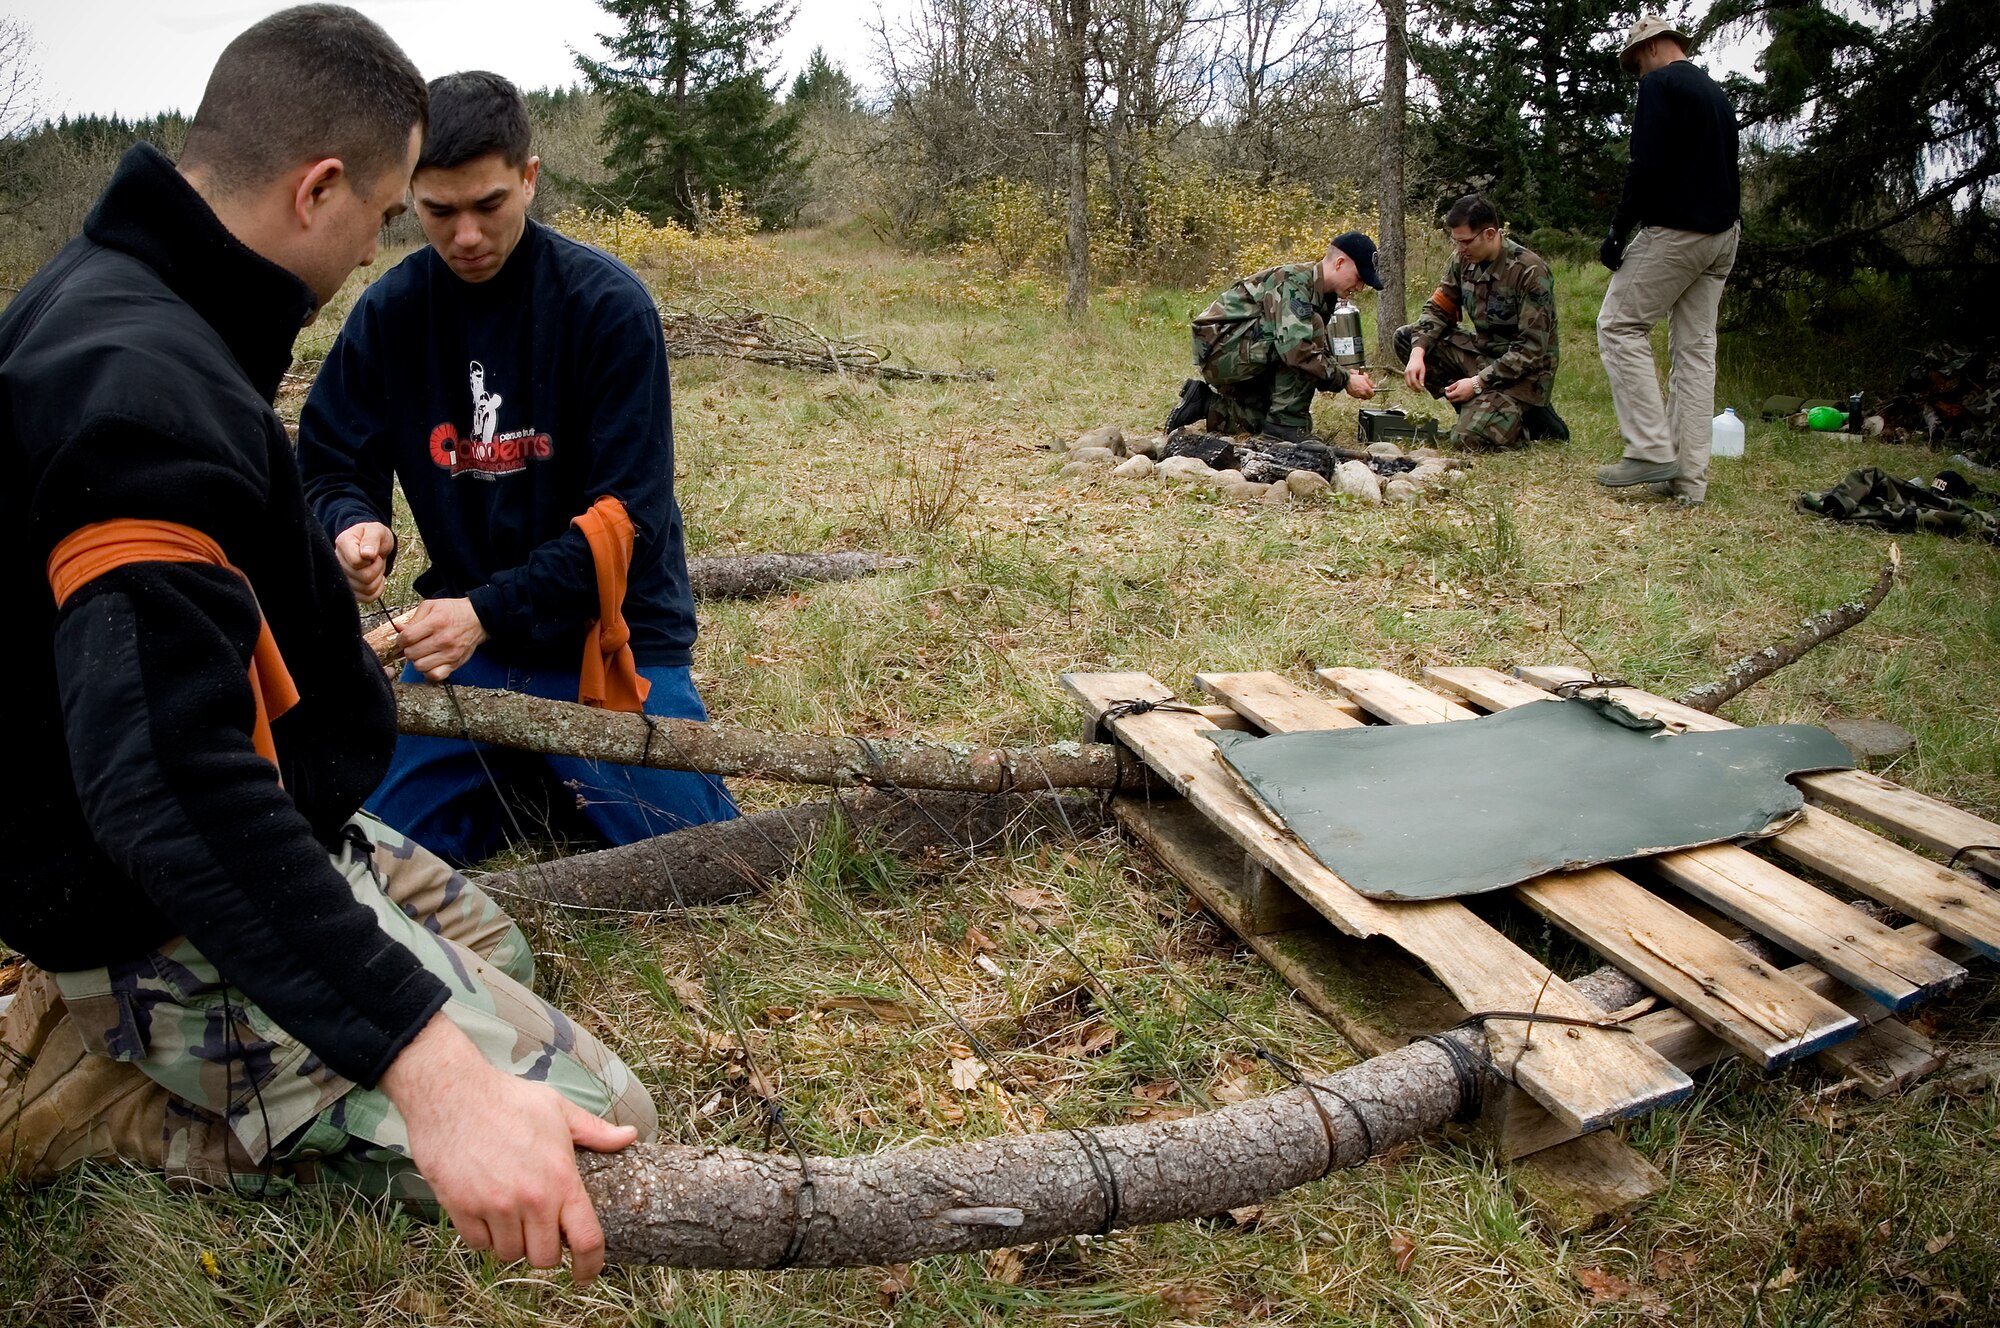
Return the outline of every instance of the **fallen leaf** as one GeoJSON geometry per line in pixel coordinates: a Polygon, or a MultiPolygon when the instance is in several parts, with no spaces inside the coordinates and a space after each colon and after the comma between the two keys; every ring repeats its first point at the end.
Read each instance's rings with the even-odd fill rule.
{"type": "Polygon", "coordinates": [[[1278,1311],[1282,1302],[1274,1296],[1267,1295],[1254,1298],[1241,1298],[1231,1302],[1231,1309],[1239,1322],[1269,1318],[1278,1311]]]}
{"type": "Polygon", "coordinates": [[[1264,1217],[1268,1211],[1266,1205],[1254,1204],[1228,1210],[1228,1215],[1239,1227],[1250,1228],[1256,1226],[1264,1217]]]}
{"type": "Polygon", "coordinates": [[[953,1087],[962,1092],[969,1092],[976,1088],[988,1072],[989,1067],[982,1061],[976,1058],[964,1057],[954,1057],[951,1062],[950,1077],[953,1087]]]}
{"type": "Polygon", "coordinates": [[[771,1025],[788,1021],[797,1015],[796,1007],[778,1005],[767,1007],[761,1012],[761,1017],[764,1023],[771,1025]]]}
{"type": "Polygon", "coordinates": [[[1214,1293],[1198,1287],[1177,1286],[1168,1288],[1156,1294],[1161,1303],[1171,1308],[1184,1311],[1196,1311],[1206,1308],[1218,1298],[1214,1293]]]}
{"type": "Polygon", "coordinates": [[[890,1265],[878,1286],[878,1307],[885,1311],[893,1308],[902,1296],[911,1289],[912,1279],[908,1264],[890,1265]]]}
{"type": "Polygon", "coordinates": [[[769,666],[777,664],[781,662],[777,657],[746,653],[743,658],[746,663],[769,666]]]}
{"type": "Polygon", "coordinates": [[[857,1122],[870,1128],[881,1129],[882,1121],[878,1113],[872,1108],[863,1107],[853,1111],[852,1115],[857,1122]]]}
{"type": "Polygon", "coordinates": [[[707,1012],[703,991],[699,984],[685,978],[673,978],[668,980],[668,986],[677,1001],[692,1011],[707,1012]]]}
{"type": "Polygon", "coordinates": [[[860,995],[845,995],[825,998],[815,1003],[813,1008],[816,1012],[837,1011],[869,1015],[884,1022],[911,1024],[917,1023],[917,1012],[911,1007],[896,1000],[860,995]]]}
{"type": "Polygon", "coordinates": [[[1790,1287],[1799,1280],[1799,1274],[1793,1266],[1787,1265],[1775,1276],[1765,1283],[1765,1290],[1783,1290],[1790,1287]]]}
{"type": "Polygon", "coordinates": [[[978,953],[997,953],[1000,947],[988,934],[976,926],[968,926],[965,935],[965,944],[969,950],[978,953]]]}
{"type": "Polygon", "coordinates": [[[1603,1304],[1621,1301],[1631,1296],[1634,1290],[1633,1284],[1627,1279],[1600,1269],[1586,1267],[1575,1270],[1574,1276],[1578,1283],[1589,1292],[1593,1304],[1603,1304]]]}
{"type": "Polygon", "coordinates": [[[984,953],[975,954],[975,962],[978,967],[995,977],[1004,979],[1008,976],[1006,971],[1000,964],[984,953]]]}
{"type": "Polygon", "coordinates": [[[1652,1274],[1656,1280],[1668,1280],[1685,1275],[1692,1271],[1695,1261],[1695,1253],[1660,1250],[1656,1250],[1651,1257],[1652,1274]]]}
{"type": "Polygon", "coordinates": [[[991,1250],[983,1259],[988,1279],[1007,1285],[1019,1284],[1024,1271],[1024,1261],[1020,1251],[1010,1248],[991,1250]]]}
{"type": "Polygon", "coordinates": [[[1389,1243],[1395,1270],[1398,1274],[1405,1273],[1417,1250],[1417,1244],[1413,1238],[1402,1232],[1391,1233],[1389,1243]]]}
{"type": "Polygon", "coordinates": [[[1132,1090],[1134,1096],[1148,1101],[1157,1102],[1179,1090],[1180,1085],[1177,1080],[1166,1079],[1139,1086],[1132,1090]]]}
{"type": "Polygon", "coordinates": [[[1226,1103],[1240,1103],[1254,1097],[1254,1091],[1246,1074],[1225,1072],[1210,1085],[1209,1094],[1217,1100],[1226,1103]]]}
{"type": "Polygon", "coordinates": [[[1005,891],[1009,899],[1028,912],[1044,911],[1060,911],[1064,905],[1061,897],[1043,887],[1011,887],[1005,891]]]}
{"type": "Polygon", "coordinates": [[[1951,1246],[1955,1241],[1955,1235],[1945,1235],[1928,1240],[1924,1246],[1925,1254],[1935,1256],[1951,1246]]]}

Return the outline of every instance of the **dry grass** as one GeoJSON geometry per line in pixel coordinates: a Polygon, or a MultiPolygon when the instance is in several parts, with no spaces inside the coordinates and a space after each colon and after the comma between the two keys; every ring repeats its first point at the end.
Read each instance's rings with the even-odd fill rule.
{"type": "MultiPolygon", "coordinates": [[[[1601,493],[1589,469],[1617,452],[1606,392],[1589,340],[1603,273],[1559,271],[1566,353],[1559,403],[1578,434],[1571,446],[1480,460],[1470,484],[1415,512],[1330,503],[1247,509],[1157,484],[1059,484],[1049,443],[1105,422],[1141,428],[1166,411],[1183,371],[1185,316],[1208,292],[1122,290],[1073,328],[1040,300],[835,231],[777,241],[823,288],[786,307],[822,329],[886,342],[917,364],[1000,369],[992,385],[847,382],[710,359],[676,365],[677,474],[693,552],[880,547],[915,559],[908,571],[764,601],[707,605],[696,672],[716,715],[767,728],[1045,742],[1076,730],[1055,678],[1065,668],[1140,668],[1184,688],[1194,670],[1345,664],[1585,662],[1672,692],[1866,586],[1883,555],[1880,537],[1798,516],[1789,497],[1867,463],[1909,473],[1933,458],[1885,447],[1833,445],[1752,425],[1749,461],[1718,471],[1708,508],[1690,512],[1601,493]]],[[[1631,1141],[1671,1177],[1670,1191],[1623,1226],[1582,1237],[1554,1236],[1477,1150],[1445,1140],[1276,1199],[1250,1227],[1219,1219],[909,1269],[779,1274],[619,1270],[585,1294],[558,1277],[498,1269],[409,1217],[318,1199],[268,1206],[173,1196],[148,1179],[97,1170],[1,1202],[0,1319],[27,1324],[949,1324],[1017,1322],[1180,1324],[1888,1324],[1989,1322],[2000,1257],[2000,1109],[1992,1093],[1820,1101],[1812,1069],[1767,1077],[1727,1066],[1704,1077],[1695,1103],[1636,1123],[1631,1141]]],[[[665,920],[543,914],[530,919],[548,993],[607,1034],[653,1087],[672,1136],[760,1147],[764,1128],[750,1074],[771,1081],[807,1148],[840,1153],[1133,1115],[1276,1086],[1247,1052],[1254,1037],[1313,1067],[1350,1064],[1349,1050],[1140,853],[1108,837],[911,864],[866,851],[824,851],[766,898],[665,920]],[[953,1089],[948,1072],[969,1031],[995,1054],[978,1088],[953,1089]],[[1225,1007],[1249,1035],[1214,1018],[1187,990],[1225,1007]]],[[[1881,714],[1919,736],[1893,776],[1991,815],[2000,809],[2000,573],[1990,549],[1923,536],[1904,541],[1908,579],[1869,621],[1728,707],[1739,722],[1881,714]]],[[[1935,1038],[1964,1058],[2000,1056],[1990,968],[1936,1010],[1935,1038]]],[[[1726,361],[1728,399],[1751,405],[1769,366],[1726,361]]],[[[1321,428],[1350,437],[1354,402],[1324,404],[1321,428]]],[[[797,790],[750,786],[751,806],[793,799],[797,790]]]]}

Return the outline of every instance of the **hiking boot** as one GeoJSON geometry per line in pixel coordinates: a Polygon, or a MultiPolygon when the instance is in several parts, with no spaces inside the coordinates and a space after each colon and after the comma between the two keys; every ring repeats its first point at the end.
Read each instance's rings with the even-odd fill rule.
{"type": "Polygon", "coordinates": [[[1291,426],[1267,424],[1260,431],[1261,436],[1275,441],[1294,444],[1321,441],[1307,430],[1291,426]]]}
{"type": "Polygon", "coordinates": [[[1207,417],[1210,389],[1204,381],[1198,378],[1184,381],[1178,404],[1170,413],[1165,422],[1164,429],[1169,433],[1178,428],[1204,423],[1207,417]]]}
{"type": "Polygon", "coordinates": [[[1600,467],[1596,474],[1597,483],[1606,487],[1621,487],[1674,480],[1679,474],[1678,461],[1653,462],[1627,457],[1614,464],[1600,467]]]}
{"type": "Polygon", "coordinates": [[[1570,429],[1550,405],[1529,406],[1522,414],[1522,433],[1530,440],[1552,439],[1561,442],[1570,441],[1570,429]]]}

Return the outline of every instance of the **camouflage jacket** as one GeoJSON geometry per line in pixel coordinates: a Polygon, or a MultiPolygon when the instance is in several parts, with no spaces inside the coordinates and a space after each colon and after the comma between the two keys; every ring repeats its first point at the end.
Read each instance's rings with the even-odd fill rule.
{"type": "Polygon", "coordinates": [[[1325,391],[1345,388],[1349,371],[1333,361],[1328,326],[1338,301],[1335,295],[1317,292],[1313,283],[1319,264],[1310,262],[1271,267],[1235,282],[1192,321],[1197,363],[1205,363],[1226,343],[1250,336],[1269,343],[1271,367],[1288,367],[1316,377],[1325,391]]]}
{"type": "Polygon", "coordinates": [[[1478,354],[1492,361],[1478,376],[1486,387],[1546,403],[1559,357],[1554,285],[1550,269],[1540,256],[1511,239],[1503,239],[1501,251],[1490,264],[1468,263],[1455,253],[1440,284],[1421,309],[1415,341],[1428,351],[1457,327],[1462,317],[1471,320],[1478,354]]]}

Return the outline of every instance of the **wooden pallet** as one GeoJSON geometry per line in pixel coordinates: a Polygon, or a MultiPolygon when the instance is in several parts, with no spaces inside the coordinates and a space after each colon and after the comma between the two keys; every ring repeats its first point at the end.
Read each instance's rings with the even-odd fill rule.
{"type": "MultiPolygon", "coordinates": [[[[2000,827],[1871,775],[1843,772],[1801,778],[1814,807],[1768,844],[1785,857],[1915,920],[1897,928],[1878,922],[1749,849],[1725,844],[1537,879],[1514,888],[1514,896],[1656,993],[1655,1007],[1630,1019],[1622,1031],[1488,1024],[1498,1063],[1519,1089],[1488,1112],[1498,1147],[1509,1158],[1568,1144],[1547,1158],[1553,1172],[1588,1172],[1609,1207],[1648,1187],[1650,1167],[1579,1137],[1687,1094],[1689,1071],[1733,1053],[1770,1067],[1814,1054],[1873,1094],[1890,1090],[1935,1062],[1926,1043],[1905,1027],[1870,1032],[1900,1010],[1962,980],[1965,956],[2000,957],[2000,897],[1974,880],[1843,818],[1853,814],[1944,855],[2000,840],[2000,827]],[[1744,932],[1764,937],[1804,961],[1780,969],[1735,944],[1744,932]]],[[[1196,683],[1229,710],[1121,712],[1119,702],[1171,700],[1173,692],[1146,674],[1072,674],[1063,679],[1094,726],[1129,746],[1186,799],[1123,797],[1114,805],[1122,822],[1367,1054],[1454,1022],[1461,1010],[1532,1009],[1587,1018],[1605,1014],[1458,901],[1386,902],[1361,897],[1309,853],[1245,791],[1201,731],[1217,721],[1264,732],[1383,723],[1449,722],[1548,698],[1553,687],[1589,675],[1566,669],[1523,669],[1517,679],[1486,668],[1425,669],[1426,686],[1381,669],[1321,669],[1328,691],[1268,673],[1199,673],[1196,683]]],[[[1728,724],[1630,688],[1613,693],[1634,710],[1699,729],[1728,724]]]]}

